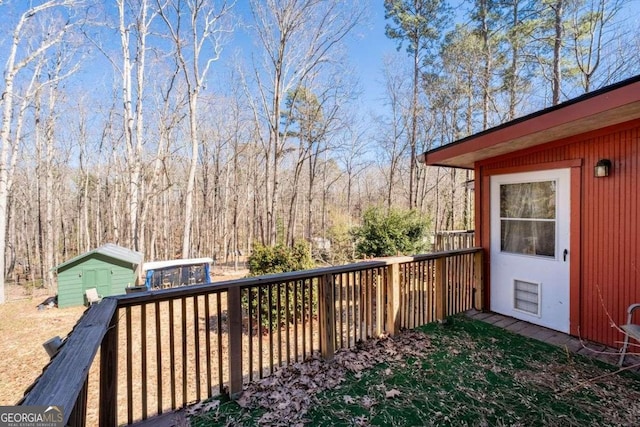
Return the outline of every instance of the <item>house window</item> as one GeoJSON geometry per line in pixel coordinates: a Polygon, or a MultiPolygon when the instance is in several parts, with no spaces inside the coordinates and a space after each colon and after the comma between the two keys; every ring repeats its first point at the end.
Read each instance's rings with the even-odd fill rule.
{"type": "Polygon", "coordinates": [[[532,314],[539,316],[540,314],[540,292],[539,294],[540,285],[537,283],[528,282],[515,279],[514,282],[514,308],[517,310],[532,314]]]}
{"type": "Polygon", "coordinates": [[[555,258],[556,236],[556,181],[541,181],[500,185],[501,252],[530,255],[555,258]]]}

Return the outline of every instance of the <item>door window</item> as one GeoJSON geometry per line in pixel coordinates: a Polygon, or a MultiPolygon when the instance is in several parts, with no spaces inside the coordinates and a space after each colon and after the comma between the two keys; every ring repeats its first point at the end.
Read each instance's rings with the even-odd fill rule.
{"type": "Polygon", "coordinates": [[[500,205],[501,251],[503,252],[555,258],[556,238],[556,181],[541,181],[539,182],[532,182],[505,184],[500,184],[500,205]]]}

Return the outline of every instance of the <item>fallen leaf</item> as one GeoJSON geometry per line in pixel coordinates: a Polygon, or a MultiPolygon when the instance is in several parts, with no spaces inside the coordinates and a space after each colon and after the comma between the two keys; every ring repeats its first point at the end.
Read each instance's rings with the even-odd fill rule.
{"type": "Polygon", "coordinates": [[[370,409],[376,403],[375,400],[368,396],[364,396],[362,399],[362,406],[366,409],[370,409]]]}
{"type": "Polygon", "coordinates": [[[400,391],[396,389],[393,389],[386,392],[386,398],[393,398],[401,395],[401,393],[400,391]]]}
{"type": "Polygon", "coordinates": [[[344,395],[343,398],[344,402],[347,404],[353,404],[355,403],[355,399],[352,397],[348,395],[344,395]]]}

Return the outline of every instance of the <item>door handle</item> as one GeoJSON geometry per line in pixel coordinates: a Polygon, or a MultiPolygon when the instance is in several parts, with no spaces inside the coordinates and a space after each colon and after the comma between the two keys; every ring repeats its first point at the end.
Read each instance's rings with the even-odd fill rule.
{"type": "Polygon", "coordinates": [[[563,254],[563,261],[566,262],[568,253],[568,250],[566,249],[564,249],[563,254]]]}

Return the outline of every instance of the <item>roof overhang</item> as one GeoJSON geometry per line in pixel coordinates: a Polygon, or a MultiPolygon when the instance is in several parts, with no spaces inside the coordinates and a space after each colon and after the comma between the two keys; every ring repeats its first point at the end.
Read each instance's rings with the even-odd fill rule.
{"type": "Polygon", "coordinates": [[[598,90],[555,106],[548,108],[429,151],[423,154],[421,160],[427,165],[473,169],[477,162],[529,148],[640,118],[640,75],[598,90]]]}

